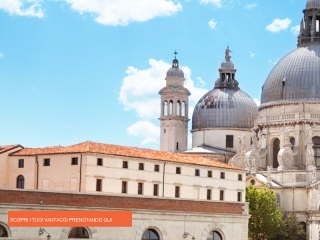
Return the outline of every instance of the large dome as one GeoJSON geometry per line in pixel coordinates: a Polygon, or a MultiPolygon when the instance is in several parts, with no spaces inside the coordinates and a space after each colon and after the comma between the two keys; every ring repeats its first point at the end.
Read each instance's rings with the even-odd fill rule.
{"type": "Polygon", "coordinates": [[[196,106],[193,114],[192,125],[193,130],[208,128],[216,128],[220,127],[235,128],[252,128],[254,125],[254,121],[258,116],[257,106],[251,97],[242,91],[238,89],[228,88],[215,88],[204,96],[200,100],[196,106]]]}
{"type": "MultiPolygon", "coordinates": [[[[261,99],[262,103],[287,101],[298,100],[320,100],[320,45],[313,45],[306,47],[300,47],[290,53],[278,62],[269,75],[263,87],[261,99]]],[[[316,2],[308,0],[310,2],[316,2]]]]}
{"type": "Polygon", "coordinates": [[[306,9],[319,8],[320,8],[320,0],[308,0],[306,7],[306,9]]]}

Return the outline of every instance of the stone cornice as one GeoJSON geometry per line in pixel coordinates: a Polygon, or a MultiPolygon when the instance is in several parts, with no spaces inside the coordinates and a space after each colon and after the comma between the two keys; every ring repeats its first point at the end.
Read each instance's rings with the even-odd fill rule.
{"type": "Polygon", "coordinates": [[[258,111],[262,111],[262,110],[274,107],[278,107],[286,105],[291,105],[308,104],[320,104],[320,100],[294,100],[290,101],[291,100],[287,101],[275,102],[265,103],[260,106],[259,105],[258,111]]]}
{"type": "Polygon", "coordinates": [[[240,131],[245,131],[250,132],[252,131],[251,128],[235,128],[229,127],[231,128],[227,127],[219,127],[215,128],[208,128],[196,129],[192,129],[190,132],[192,133],[200,131],[218,130],[225,130],[240,131]]]}

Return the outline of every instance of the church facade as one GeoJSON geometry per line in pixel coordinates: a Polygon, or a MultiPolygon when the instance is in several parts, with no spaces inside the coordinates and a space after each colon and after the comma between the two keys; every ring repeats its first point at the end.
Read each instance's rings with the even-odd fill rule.
{"type": "Polygon", "coordinates": [[[262,87],[261,104],[258,108],[252,99],[239,89],[239,83],[235,77],[236,71],[233,64],[230,60],[230,51],[227,47],[225,59],[219,70],[220,75],[215,84],[215,88],[202,98],[194,109],[192,127],[192,149],[184,152],[213,158],[247,170],[247,185],[253,184],[259,187],[266,186],[273,189],[276,193],[280,207],[289,212],[295,212],[307,231],[307,239],[319,239],[320,231],[320,183],[319,179],[320,171],[320,31],[320,0],[308,0],[303,12],[304,17],[301,23],[297,49],[288,54],[276,64],[262,87]],[[221,158],[221,154],[229,154],[227,158],[221,158]]]}

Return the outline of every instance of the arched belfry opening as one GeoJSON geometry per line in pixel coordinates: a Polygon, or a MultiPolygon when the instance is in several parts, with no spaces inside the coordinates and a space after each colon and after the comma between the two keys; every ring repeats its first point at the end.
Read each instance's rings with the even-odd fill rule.
{"type": "Polygon", "coordinates": [[[313,140],[314,147],[313,145],[314,152],[315,162],[316,166],[320,166],[320,137],[315,137],[311,140],[313,140]]]}
{"type": "Polygon", "coordinates": [[[278,158],[278,154],[280,150],[280,141],[278,138],[274,140],[273,145],[273,168],[277,168],[279,167],[278,158]]]}

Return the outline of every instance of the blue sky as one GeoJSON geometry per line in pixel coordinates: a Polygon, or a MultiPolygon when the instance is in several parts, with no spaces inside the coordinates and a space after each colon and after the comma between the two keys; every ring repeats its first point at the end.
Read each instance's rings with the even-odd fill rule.
{"type": "Polygon", "coordinates": [[[186,84],[192,94],[190,101],[191,110],[204,93],[212,89],[221,63],[224,59],[224,50],[228,44],[232,52],[232,59],[238,71],[236,76],[242,90],[258,101],[263,83],[276,62],[296,47],[298,26],[302,18],[306,0],[171,0],[0,0],[0,101],[1,105],[0,132],[0,145],[21,144],[26,147],[42,147],[58,145],[70,145],[89,140],[99,142],[155,149],[159,149],[159,124],[158,115],[160,104],[160,99],[157,93],[165,83],[163,79],[173,59],[174,50],[178,51],[178,58],[186,76],[186,84]]]}

